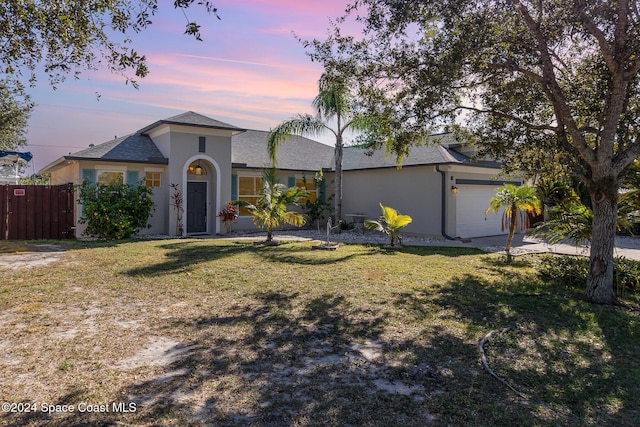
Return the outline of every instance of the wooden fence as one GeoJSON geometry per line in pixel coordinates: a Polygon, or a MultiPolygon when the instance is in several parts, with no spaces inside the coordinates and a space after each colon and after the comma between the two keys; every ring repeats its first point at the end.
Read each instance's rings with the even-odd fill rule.
{"type": "Polygon", "coordinates": [[[74,188],[71,184],[52,186],[30,185],[8,185],[0,186],[0,240],[70,239],[75,237],[75,225],[74,221],[76,204],[74,194],[74,188]]]}

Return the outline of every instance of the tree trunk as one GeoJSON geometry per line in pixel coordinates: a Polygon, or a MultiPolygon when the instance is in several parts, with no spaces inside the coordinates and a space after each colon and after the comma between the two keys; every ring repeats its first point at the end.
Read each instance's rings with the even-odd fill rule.
{"type": "Polygon", "coordinates": [[[335,216],[336,224],[338,224],[342,217],[342,169],[343,149],[343,145],[342,136],[340,135],[336,137],[336,144],[334,152],[335,154],[335,174],[334,205],[334,212],[335,216]]]}
{"type": "Polygon", "coordinates": [[[510,218],[509,231],[507,243],[505,249],[505,251],[509,256],[511,248],[514,234],[517,223],[517,218],[518,212],[514,205],[506,208],[512,210],[510,218]]]}
{"type": "Polygon", "coordinates": [[[592,227],[592,237],[588,278],[584,295],[587,300],[598,303],[609,304],[615,303],[616,299],[613,284],[613,255],[617,218],[617,197],[616,193],[610,194],[597,190],[591,192],[591,197],[594,217],[592,227]]]}

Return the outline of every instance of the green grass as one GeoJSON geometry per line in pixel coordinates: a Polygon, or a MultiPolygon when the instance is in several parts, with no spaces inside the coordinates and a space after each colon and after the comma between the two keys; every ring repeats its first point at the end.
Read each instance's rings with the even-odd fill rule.
{"type": "Polygon", "coordinates": [[[222,240],[182,239],[158,241],[70,242],[60,261],[26,271],[0,270],[0,397],[7,402],[44,402],[52,404],[135,402],[136,412],[46,414],[41,412],[0,414],[0,425],[91,425],[121,422],[130,425],[380,426],[469,425],[640,425],[640,316],[637,311],[592,305],[579,299],[581,290],[542,282],[535,273],[538,257],[522,257],[507,267],[499,256],[457,248],[407,248],[393,252],[377,246],[343,245],[336,251],[314,251],[308,242],[269,247],[222,240]],[[490,331],[508,326],[510,331],[493,336],[485,348],[492,370],[526,397],[521,398],[489,376],[481,366],[477,342],[490,331]]]}

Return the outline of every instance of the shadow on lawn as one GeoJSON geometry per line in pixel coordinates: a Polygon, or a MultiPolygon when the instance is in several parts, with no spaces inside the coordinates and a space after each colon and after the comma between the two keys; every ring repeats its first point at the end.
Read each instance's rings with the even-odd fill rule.
{"type": "Polygon", "coordinates": [[[195,242],[191,241],[180,241],[159,246],[166,250],[165,259],[156,264],[127,270],[126,274],[133,276],[150,276],[181,272],[188,270],[194,265],[236,255],[250,251],[256,251],[253,245],[243,242],[230,242],[226,244],[204,244],[200,241],[195,242]]]}
{"type": "MultiPolygon", "coordinates": [[[[475,399],[484,401],[488,410],[495,410],[501,407],[525,424],[582,425],[640,425],[640,363],[640,319],[638,314],[610,307],[593,305],[574,298],[572,291],[560,286],[548,286],[533,293],[532,277],[505,270],[504,280],[489,284],[472,274],[447,282],[434,296],[431,290],[401,295],[396,304],[404,305],[418,318],[430,315],[423,310],[425,306],[443,307],[442,322],[461,322],[470,325],[469,332],[476,342],[488,332],[510,326],[510,331],[493,336],[486,347],[489,362],[496,373],[528,398],[526,404],[516,403],[519,399],[504,387],[508,395],[507,404],[491,390],[501,386],[483,371],[484,380],[494,383],[486,390],[479,389],[475,399]]],[[[491,414],[483,414],[480,407],[479,418],[491,419],[491,414]]],[[[488,261],[487,268],[493,270],[497,266],[488,261]]]]}
{"type": "Polygon", "coordinates": [[[372,247],[367,250],[350,251],[346,253],[342,251],[322,251],[312,250],[310,245],[302,246],[297,243],[283,243],[278,246],[268,246],[254,245],[250,242],[232,242],[203,244],[202,242],[179,241],[174,243],[164,244],[159,247],[166,250],[165,259],[153,265],[130,269],[124,273],[133,276],[150,276],[183,272],[191,269],[194,265],[236,255],[249,253],[267,261],[288,264],[313,265],[321,265],[334,264],[346,261],[354,257],[378,253],[379,249],[372,247]]]}
{"type": "MultiPolygon", "coordinates": [[[[116,395],[137,403],[137,411],[132,414],[103,413],[99,414],[74,413],[53,418],[59,426],[135,424],[152,425],[280,426],[285,425],[382,425],[425,426],[433,420],[425,406],[426,398],[433,393],[439,393],[442,383],[440,375],[426,363],[415,363],[412,355],[429,353],[429,349],[421,342],[410,340],[386,341],[381,337],[385,322],[383,312],[375,310],[359,311],[342,296],[324,295],[304,300],[299,293],[264,292],[255,294],[253,304],[234,308],[229,314],[183,320],[169,320],[161,327],[168,333],[193,338],[181,344],[188,351],[156,375],[123,387],[116,395]],[[399,351],[408,353],[409,361],[395,356],[399,351]]],[[[27,414],[9,425],[17,426],[50,418],[31,418],[27,414]]]]}
{"type": "MultiPolygon", "coordinates": [[[[627,313],[567,298],[565,288],[543,285],[512,267],[500,278],[488,257],[484,265],[496,278],[492,283],[478,275],[466,275],[428,287],[399,288],[389,301],[374,305],[358,304],[344,296],[328,294],[308,298],[303,292],[268,291],[252,294],[253,301],[227,308],[224,312],[196,318],[166,319],[157,328],[168,336],[182,337],[180,358],[121,388],[115,395],[138,404],[136,413],[68,414],[55,418],[55,425],[66,426],[128,424],[246,426],[319,425],[417,426],[434,425],[638,425],[640,404],[639,323],[637,314],[627,313]],[[477,341],[490,330],[513,325],[513,331],[493,336],[485,350],[496,373],[529,397],[525,402],[492,378],[480,367],[477,341]]],[[[43,423],[51,420],[44,414],[24,414],[18,418],[4,418],[12,426],[43,423]]],[[[60,399],[60,403],[78,401],[92,392],[86,389],[60,399]]]]}

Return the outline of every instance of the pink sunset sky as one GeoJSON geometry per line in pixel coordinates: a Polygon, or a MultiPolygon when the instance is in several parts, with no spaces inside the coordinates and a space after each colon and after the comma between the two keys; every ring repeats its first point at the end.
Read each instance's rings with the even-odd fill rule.
{"type": "Polygon", "coordinates": [[[187,111],[194,111],[236,126],[265,131],[297,113],[311,113],[311,102],[317,92],[317,82],[323,69],[307,57],[303,47],[293,36],[293,32],[304,39],[325,38],[330,22],[344,13],[348,0],[305,1],[281,0],[213,0],[221,19],[205,14],[195,6],[187,11],[187,16],[201,25],[203,43],[183,34],[186,21],[181,11],[173,9],[172,2],[161,2],[161,9],[150,27],[134,39],[135,48],[147,57],[150,74],[140,81],[139,91],[126,84],[123,77],[103,71],[84,72],[77,81],[71,76],[54,90],[48,85],[44,74],[30,92],[37,105],[29,122],[26,150],[35,156],[25,173],[31,174],[63,155],[128,134],[156,121],[187,111]]]}

